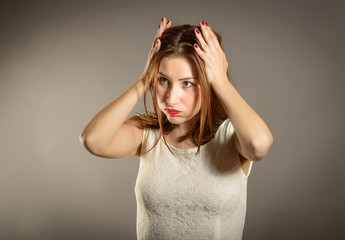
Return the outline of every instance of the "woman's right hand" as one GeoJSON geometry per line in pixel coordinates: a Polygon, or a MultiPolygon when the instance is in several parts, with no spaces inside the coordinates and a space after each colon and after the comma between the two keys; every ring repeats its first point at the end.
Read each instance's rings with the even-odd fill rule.
{"type": "MultiPolygon", "coordinates": [[[[166,21],[168,20],[164,17],[163,16],[161,23],[160,23],[156,34],[152,45],[148,55],[148,58],[143,73],[140,78],[140,79],[144,79],[147,73],[152,57],[155,53],[159,51],[161,44],[160,40],[158,39],[162,34],[165,30],[171,26],[171,21],[166,21]]],[[[145,83],[146,89],[147,91],[150,86],[150,84],[149,83],[145,83]]]]}

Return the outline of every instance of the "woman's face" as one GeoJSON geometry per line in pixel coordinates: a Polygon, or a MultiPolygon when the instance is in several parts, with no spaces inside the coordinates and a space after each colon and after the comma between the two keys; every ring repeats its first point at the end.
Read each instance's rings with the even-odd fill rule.
{"type": "Polygon", "coordinates": [[[198,114],[201,108],[201,89],[198,80],[194,78],[190,64],[185,57],[164,57],[161,61],[159,68],[157,82],[157,99],[160,110],[166,115],[169,122],[176,125],[185,126],[188,128],[188,120],[192,119],[197,114],[198,114]]]}

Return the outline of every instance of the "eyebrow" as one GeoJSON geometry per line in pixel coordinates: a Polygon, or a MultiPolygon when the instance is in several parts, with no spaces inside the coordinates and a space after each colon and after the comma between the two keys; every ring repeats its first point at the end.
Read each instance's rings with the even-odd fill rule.
{"type": "MultiPolygon", "coordinates": [[[[179,79],[179,80],[183,80],[196,79],[194,77],[188,77],[179,79]]],[[[170,78],[168,76],[161,72],[157,72],[160,74],[164,76],[170,78]]]]}

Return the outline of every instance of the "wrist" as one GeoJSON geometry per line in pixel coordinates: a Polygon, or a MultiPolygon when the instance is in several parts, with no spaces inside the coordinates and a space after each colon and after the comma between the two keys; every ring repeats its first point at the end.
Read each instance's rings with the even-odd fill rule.
{"type": "Polygon", "coordinates": [[[228,77],[225,75],[222,76],[217,78],[211,81],[210,84],[212,86],[222,84],[226,82],[229,82],[228,77]]]}
{"type": "Polygon", "coordinates": [[[145,85],[147,85],[146,83],[146,79],[144,77],[140,77],[136,82],[135,85],[141,89],[141,88],[145,89],[142,91],[146,91],[148,90],[148,86],[145,85]]]}

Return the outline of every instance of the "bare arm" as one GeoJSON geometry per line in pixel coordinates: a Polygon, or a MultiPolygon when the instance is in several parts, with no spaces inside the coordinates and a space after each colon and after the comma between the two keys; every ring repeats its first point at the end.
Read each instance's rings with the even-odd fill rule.
{"type": "Polygon", "coordinates": [[[134,138],[138,136],[131,134],[133,138],[131,139],[123,139],[126,137],[132,137],[128,135],[131,130],[128,121],[126,123],[123,130],[119,132],[120,128],[124,123],[129,114],[145,92],[145,84],[143,80],[139,79],[119,97],[112,102],[94,116],[84,129],[80,136],[80,140],[87,150],[92,153],[99,156],[116,158],[116,152],[120,149],[116,149],[116,142],[113,147],[113,156],[107,155],[106,150],[107,148],[113,141],[118,132],[122,135],[122,142],[127,142],[128,149],[121,149],[126,150],[133,150],[134,138]]]}
{"type": "Polygon", "coordinates": [[[120,96],[95,115],[89,123],[85,127],[79,138],[83,146],[91,153],[95,155],[107,158],[118,158],[127,156],[138,155],[138,150],[141,143],[142,136],[142,132],[137,121],[131,118],[126,120],[129,114],[151,84],[145,82],[145,76],[148,71],[148,67],[152,57],[160,48],[160,39],[156,43],[155,40],[163,33],[165,29],[171,27],[171,22],[167,22],[166,18],[163,18],[160,27],[157,31],[155,38],[150,51],[148,57],[144,71],[140,78],[133,84],[120,96]]]}
{"type": "Polygon", "coordinates": [[[248,105],[229,81],[226,73],[228,68],[228,64],[226,57],[216,36],[209,25],[201,20],[200,25],[203,34],[196,32],[196,35],[200,41],[203,51],[199,48],[195,47],[196,52],[198,53],[205,63],[207,78],[211,86],[219,98],[236,132],[235,145],[239,153],[246,159],[254,161],[258,161],[264,158],[273,143],[273,137],[269,129],[266,124],[258,114],[248,105]]]}

